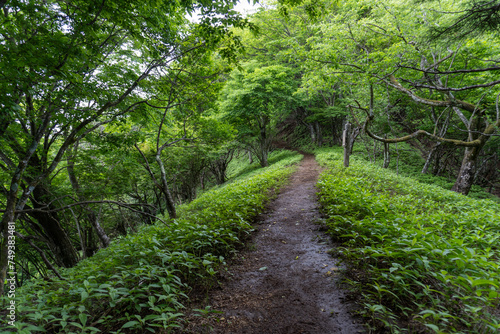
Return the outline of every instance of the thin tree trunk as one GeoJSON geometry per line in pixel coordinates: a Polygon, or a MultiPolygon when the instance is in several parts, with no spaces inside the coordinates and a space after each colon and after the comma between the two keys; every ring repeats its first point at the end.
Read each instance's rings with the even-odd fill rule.
{"type": "Polygon", "coordinates": [[[437,149],[440,144],[441,143],[436,143],[433,147],[429,153],[423,168],[421,173],[425,175],[428,171],[428,169],[433,158],[437,149]]]}
{"type": "Polygon", "coordinates": [[[476,165],[477,158],[479,154],[480,148],[476,147],[472,147],[470,148],[466,148],[464,156],[460,170],[455,183],[451,190],[460,193],[464,195],[468,194],[470,190],[474,180],[474,176],[476,165]]]}
{"type": "Polygon", "coordinates": [[[349,154],[352,155],[352,153],[355,141],[359,134],[361,129],[358,127],[357,127],[352,130],[349,140],[349,154]]]}
{"type": "Polygon", "coordinates": [[[351,150],[350,146],[351,142],[350,138],[351,134],[351,125],[349,122],[345,124],[345,127],[343,135],[344,158],[344,167],[349,167],[349,158],[351,150]]]}
{"type": "Polygon", "coordinates": [[[266,117],[265,120],[264,118],[260,127],[259,148],[259,157],[260,163],[262,167],[267,167],[268,165],[268,155],[271,143],[271,138],[268,132],[267,131],[267,126],[269,123],[269,121],[266,117]]]}
{"type": "MultiPolygon", "coordinates": [[[[390,157],[389,144],[385,142],[384,143],[384,157],[383,168],[388,168],[389,166],[390,161],[390,157]]],[[[387,136],[384,137],[387,138],[387,136]]]]}
{"type": "MultiPolygon", "coordinates": [[[[110,243],[110,239],[98,221],[98,217],[95,212],[86,205],[84,205],[83,209],[88,211],[87,216],[88,219],[95,231],[100,241],[103,248],[107,248],[110,243]]],[[[74,170],[74,161],[72,156],[68,161],[67,171],[71,185],[76,194],[77,198],[81,201],[87,200],[81,196],[80,186],[74,170]]],[[[73,153],[71,150],[69,154],[73,153]]]]}
{"type": "Polygon", "coordinates": [[[313,124],[309,123],[307,123],[307,125],[310,131],[311,140],[312,144],[316,144],[316,135],[315,130],[313,124]]]}
{"type": "Polygon", "coordinates": [[[318,121],[315,121],[314,126],[315,126],[316,134],[316,145],[321,147],[323,139],[322,136],[321,129],[320,125],[318,121]]]}
{"type": "Polygon", "coordinates": [[[41,257],[46,266],[55,273],[58,278],[63,279],[63,278],[57,270],[50,262],[47,258],[45,252],[34,244],[30,239],[30,238],[21,234],[17,232],[16,231],[16,236],[24,240],[25,241],[40,254],[41,257]]]}
{"type": "Polygon", "coordinates": [[[160,168],[161,180],[161,189],[165,197],[167,211],[169,215],[170,218],[173,219],[177,218],[176,210],[174,201],[171,194],[169,190],[168,184],[166,176],[166,172],[162,161],[159,152],[156,156],[156,160],[160,168]]]}

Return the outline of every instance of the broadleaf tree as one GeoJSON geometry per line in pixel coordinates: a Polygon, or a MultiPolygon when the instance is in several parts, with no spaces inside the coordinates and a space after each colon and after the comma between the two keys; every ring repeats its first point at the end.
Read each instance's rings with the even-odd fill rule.
{"type": "MultiPolygon", "coordinates": [[[[67,267],[73,266],[78,259],[69,237],[53,212],[55,203],[50,196],[50,179],[70,147],[97,129],[143,109],[149,98],[146,81],[161,76],[161,71],[192,51],[209,50],[222,46],[223,55],[230,59],[240,46],[239,40],[231,35],[229,26],[242,26],[246,24],[239,14],[231,9],[236,0],[208,1],[204,0],[162,1],[82,1],[36,0],[32,1],[14,0],[3,4],[0,20],[0,109],[0,168],[2,172],[2,207],[0,255],[0,281],[4,282],[9,263],[13,266],[13,256],[8,257],[8,241],[23,235],[8,228],[10,222],[16,222],[21,215],[30,214],[35,222],[47,235],[55,253],[60,254],[61,264],[67,267]],[[200,21],[190,32],[187,28],[187,14],[200,11],[200,21]],[[185,48],[182,39],[196,40],[189,48],[185,48]]],[[[0,284],[0,295],[4,285],[0,284]]]]}
{"type": "Polygon", "coordinates": [[[295,101],[293,94],[297,88],[297,83],[294,79],[294,73],[290,68],[279,65],[274,65],[261,67],[258,62],[250,62],[245,64],[240,68],[233,71],[221,94],[220,109],[227,121],[234,126],[238,133],[237,137],[238,141],[256,156],[263,167],[268,166],[268,155],[271,149],[273,140],[277,132],[276,125],[293,107],[295,101]]]}

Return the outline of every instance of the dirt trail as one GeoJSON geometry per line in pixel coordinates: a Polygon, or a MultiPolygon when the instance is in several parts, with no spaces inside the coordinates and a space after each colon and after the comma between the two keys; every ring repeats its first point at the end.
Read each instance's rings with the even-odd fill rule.
{"type": "Polygon", "coordinates": [[[312,155],[306,155],[291,178],[290,182],[270,205],[266,213],[262,214],[256,225],[257,229],[250,250],[241,253],[238,260],[228,270],[234,275],[222,284],[222,289],[214,291],[208,296],[208,302],[214,309],[224,312],[216,317],[220,321],[211,323],[212,330],[200,327],[192,328],[193,332],[227,333],[286,334],[304,333],[313,334],[344,333],[365,333],[364,329],[348,312],[349,305],[344,302],[345,296],[336,284],[338,269],[336,261],[326,252],[332,247],[323,233],[318,230],[318,225],[313,223],[319,219],[315,185],[320,169],[312,155]]]}

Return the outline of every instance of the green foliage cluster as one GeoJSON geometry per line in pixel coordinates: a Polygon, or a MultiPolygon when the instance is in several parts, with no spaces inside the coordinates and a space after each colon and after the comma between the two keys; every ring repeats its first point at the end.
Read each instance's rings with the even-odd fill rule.
{"type": "Polygon", "coordinates": [[[341,154],[327,149],[318,149],[317,154],[318,162],[331,168],[322,174],[318,183],[322,209],[327,218],[328,233],[341,244],[337,251],[338,255],[351,265],[346,275],[351,286],[360,294],[363,315],[370,318],[374,327],[385,327],[395,333],[408,332],[463,333],[497,333],[500,328],[499,302],[500,273],[498,241],[500,237],[500,205],[488,200],[475,200],[435,186],[420,183],[410,178],[397,176],[392,171],[380,168],[354,157],[349,168],[342,168],[341,154]]]}
{"type": "Polygon", "coordinates": [[[209,289],[216,281],[216,272],[224,266],[226,257],[230,256],[252,230],[250,222],[261,211],[276,189],[283,185],[294,168],[289,166],[301,160],[300,154],[286,154],[284,158],[265,169],[261,169],[250,177],[243,178],[204,194],[189,204],[180,207],[180,218],[168,221],[168,225],[160,223],[144,227],[136,234],[117,240],[91,258],[81,262],[75,267],[61,272],[65,279],[38,280],[21,288],[17,295],[18,315],[20,319],[15,323],[19,333],[51,332],[66,333],[121,333],[131,330],[139,330],[155,333],[159,328],[168,329],[179,327],[183,306],[189,292],[209,289]]]}

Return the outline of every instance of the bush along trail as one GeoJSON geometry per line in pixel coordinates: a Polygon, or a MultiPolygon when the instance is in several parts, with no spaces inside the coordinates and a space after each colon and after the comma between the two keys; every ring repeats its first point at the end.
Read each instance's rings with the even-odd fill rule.
{"type": "Polygon", "coordinates": [[[365,332],[361,324],[350,315],[344,292],[340,289],[338,284],[339,264],[328,253],[332,246],[316,224],[320,219],[315,186],[320,169],[312,155],[306,155],[296,171],[290,178],[290,182],[269,206],[266,212],[258,218],[255,234],[248,249],[238,255],[230,266],[226,281],[221,285],[221,289],[212,291],[200,305],[209,305],[220,314],[207,319],[192,319],[181,333],[216,333],[309,334],[342,333],[351,334],[365,332]]]}
{"type": "Polygon", "coordinates": [[[350,270],[345,273],[363,308],[362,313],[369,319],[372,329],[397,333],[498,333],[500,329],[499,293],[500,277],[500,205],[489,200],[475,200],[435,186],[418,183],[413,179],[397,176],[392,172],[353,157],[349,168],[342,167],[342,150],[321,149],[316,151],[318,161],[329,169],[322,175],[318,183],[321,207],[327,218],[328,233],[342,246],[335,249],[335,254],[347,262],[350,270]]]}
{"type": "MultiPolygon", "coordinates": [[[[16,326],[19,333],[166,333],[179,326],[189,294],[194,291],[206,291],[216,283],[216,272],[225,266],[225,259],[233,254],[253,228],[249,223],[264,209],[266,203],[285,182],[294,169],[293,165],[302,158],[299,154],[285,151],[270,159],[272,165],[268,168],[256,170],[246,177],[206,193],[191,203],[180,208],[180,218],[164,224],[160,223],[145,227],[137,233],[113,242],[111,246],[98,252],[95,256],[79,263],[75,268],[60,271],[64,279],[53,278],[45,280],[37,280],[21,288],[16,295],[18,308],[16,326]]],[[[0,327],[1,333],[11,333],[4,330],[0,327]]]]}

